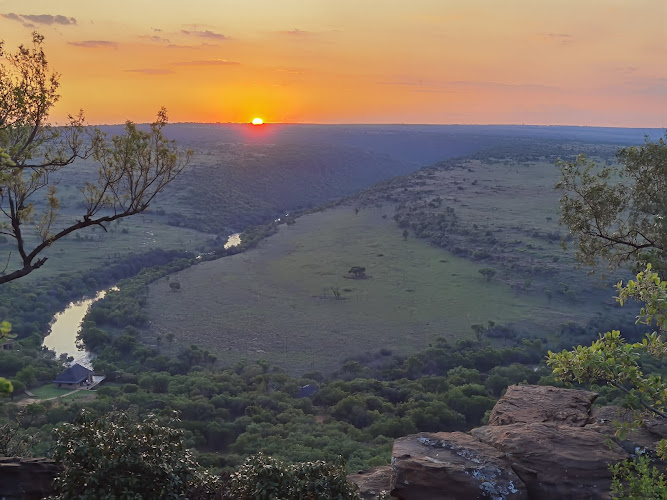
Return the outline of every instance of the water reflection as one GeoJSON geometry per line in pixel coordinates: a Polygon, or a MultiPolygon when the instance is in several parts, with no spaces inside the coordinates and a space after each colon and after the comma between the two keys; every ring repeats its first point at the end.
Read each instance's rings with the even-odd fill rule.
{"type": "Polygon", "coordinates": [[[225,250],[231,247],[237,246],[241,244],[241,240],[240,233],[234,233],[228,237],[228,239],[224,246],[225,250]]]}
{"type": "MultiPolygon", "coordinates": [[[[74,363],[78,363],[84,366],[91,367],[92,356],[90,352],[83,350],[79,350],[76,346],[76,339],[84,318],[93,303],[105,297],[108,290],[102,290],[92,298],[70,303],[64,310],[54,315],[49,334],[44,337],[43,345],[49,349],[55,351],[57,356],[64,354],[74,357],[74,363]]],[[[109,290],[118,290],[115,286],[109,290]]]]}

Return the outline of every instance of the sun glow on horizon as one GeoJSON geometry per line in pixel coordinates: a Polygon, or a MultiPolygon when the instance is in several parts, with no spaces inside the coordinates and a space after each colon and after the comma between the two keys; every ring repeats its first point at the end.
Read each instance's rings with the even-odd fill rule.
{"type": "Polygon", "coordinates": [[[262,119],[258,117],[257,117],[253,119],[251,123],[254,125],[263,125],[263,123],[264,123],[262,119]]]}
{"type": "Polygon", "coordinates": [[[46,37],[44,48],[51,68],[61,75],[58,102],[49,116],[55,123],[69,123],[68,114],[83,108],[90,124],[150,123],[161,106],[166,106],[172,122],[247,124],[255,133],[271,131],[285,123],[340,124],[522,124],[665,128],[667,71],[663,61],[665,48],[665,0],[593,2],[477,1],[356,2],[351,0],[325,2],[224,2],[209,0],[185,3],[168,2],[157,12],[152,2],[105,2],[0,0],[0,36],[10,54],[30,40],[34,29],[46,37]]]}

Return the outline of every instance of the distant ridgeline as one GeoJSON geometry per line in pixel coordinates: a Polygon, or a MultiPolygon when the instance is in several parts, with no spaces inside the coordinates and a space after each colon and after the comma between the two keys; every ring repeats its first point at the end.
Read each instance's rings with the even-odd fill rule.
{"type": "Polygon", "coordinates": [[[207,232],[239,231],[250,225],[262,224],[273,218],[292,212],[323,205],[388,178],[413,172],[421,167],[451,158],[465,156],[490,149],[506,148],[516,152],[531,150],[543,156],[545,147],[551,147],[553,158],[561,154],[556,144],[580,142],[641,143],[644,133],[657,134],[654,130],[565,127],[456,126],[424,126],[264,125],[261,131],[238,125],[179,124],[170,126],[166,132],[169,136],[197,151],[194,162],[154,205],[153,210],[168,215],[170,224],[195,228],[207,232]]]}

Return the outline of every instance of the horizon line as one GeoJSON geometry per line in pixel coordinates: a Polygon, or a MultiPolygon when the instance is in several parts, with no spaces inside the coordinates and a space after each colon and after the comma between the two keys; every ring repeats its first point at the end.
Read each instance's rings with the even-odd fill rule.
{"type": "MultiPolygon", "coordinates": [[[[320,122],[265,122],[260,125],[254,125],[250,122],[218,122],[178,121],[176,122],[168,122],[167,125],[246,125],[259,128],[267,126],[278,125],[286,125],[325,126],[446,126],[469,127],[544,127],[598,128],[613,129],[636,129],[667,130],[667,125],[661,126],[640,126],[586,125],[560,124],[537,124],[515,123],[476,123],[472,124],[460,123],[407,123],[403,122],[369,123],[320,122]]],[[[125,122],[121,123],[103,123],[89,124],[86,126],[124,126],[125,122]]],[[[132,122],[138,125],[148,125],[153,122],[148,121],[146,122],[132,122]]],[[[63,126],[65,125],[53,124],[56,126],[63,126]]]]}

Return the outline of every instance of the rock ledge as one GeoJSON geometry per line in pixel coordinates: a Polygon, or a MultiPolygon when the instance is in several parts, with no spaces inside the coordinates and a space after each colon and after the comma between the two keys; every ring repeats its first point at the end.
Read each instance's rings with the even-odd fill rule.
{"type": "Polygon", "coordinates": [[[608,428],[590,411],[597,394],[587,391],[525,385],[511,386],[495,406],[489,418],[489,425],[474,429],[470,433],[448,432],[415,434],[398,439],[394,442],[392,462],[391,495],[398,500],[439,500],[476,499],[511,500],[610,499],[611,476],[609,465],[630,457],[626,449],[615,442],[610,442],[608,428]]]}

